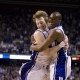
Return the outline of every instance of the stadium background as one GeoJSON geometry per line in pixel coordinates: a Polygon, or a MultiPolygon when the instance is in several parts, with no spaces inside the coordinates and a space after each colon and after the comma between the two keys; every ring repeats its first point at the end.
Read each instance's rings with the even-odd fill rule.
{"type": "Polygon", "coordinates": [[[38,10],[45,10],[49,15],[54,11],[59,11],[62,15],[63,19],[62,20],[63,27],[65,31],[69,38],[69,41],[70,47],[68,51],[68,56],[69,54],[72,58],[72,72],[70,76],[69,80],[80,80],[80,5],[79,0],[74,0],[76,1],[70,0],[35,0],[34,2],[30,0],[16,0],[12,1],[0,0],[0,80],[20,80],[20,75],[19,77],[18,71],[22,63],[28,62],[31,54],[31,52],[29,48],[31,43],[30,41],[30,37],[33,32],[35,31],[36,27],[34,23],[32,21],[32,15],[38,10]],[[26,58],[24,57],[25,55],[26,57],[26,58]]]}

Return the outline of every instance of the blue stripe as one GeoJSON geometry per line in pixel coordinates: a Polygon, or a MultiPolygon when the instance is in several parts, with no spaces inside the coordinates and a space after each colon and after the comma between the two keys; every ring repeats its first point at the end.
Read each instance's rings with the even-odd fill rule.
{"type": "Polygon", "coordinates": [[[33,51],[31,58],[31,60],[22,67],[21,72],[21,80],[26,80],[28,74],[33,67],[34,67],[36,58],[37,58],[38,52],[37,51],[33,51]]]}
{"type": "Polygon", "coordinates": [[[8,54],[3,54],[3,59],[6,58],[6,59],[10,59],[10,55],[8,54]]]}
{"type": "Polygon", "coordinates": [[[57,27],[62,26],[61,22],[58,26],[55,27],[57,27]]]}

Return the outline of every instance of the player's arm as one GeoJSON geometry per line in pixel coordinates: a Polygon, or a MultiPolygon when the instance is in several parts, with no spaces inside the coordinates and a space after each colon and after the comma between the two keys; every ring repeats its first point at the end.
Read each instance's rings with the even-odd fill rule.
{"type": "Polygon", "coordinates": [[[50,48],[48,50],[47,49],[45,53],[46,53],[48,57],[50,57],[57,52],[58,52],[63,46],[66,51],[69,47],[68,40],[68,38],[66,34],[64,37],[64,41],[61,42],[61,43],[54,47],[50,48]]]}
{"type": "Polygon", "coordinates": [[[34,34],[32,34],[30,40],[31,38],[31,43],[34,44],[36,43],[34,42],[36,42],[34,38],[34,34]]]}
{"type": "MultiPolygon", "coordinates": [[[[53,35],[55,39],[54,40],[56,39],[56,36],[54,36],[56,34],[56,31],[51,32],[50,35],[48,37],[45,41],[43,41],[43,44],[40,45],[31,45],[31,47],[30,47],[32,50],[41,51],[45,50],[46,48],[48,48],[49,45],[52,44],[53,41],[53,35]],[[46,42],[48,46],[46,47],[46,42]],[[44,44],[44,45],[43,45],[44,44]],[[45,46],[45,47],[44,46],[45,46]],[[46,48],[45,48],[46,47],[46,48]]],[[[37,40],[39,40],[40,37],[39,37],[39,34],[37,34],[37,37],[35,33],[35,38],[38,38],[37,40]],[[39,38],[38,37],[39,37],[39,38]]]]}
{"type": "Polygon", "coordinates": [[[63,46],[66,51],[69,47],[68,40],[68,38],[66,34],[64,37],[64,41],[63,41],[58,45],[54,47],[48,49],[46,53],[48,57],[50,57],[58,51],[59,51],[63,46]]]}
{"type": "MultiPolygon", "coordinates": [[[[50,57],[58,51],[63,47],[65,46],[65,42],[62,41],[61,43],[56,46],[52,47],[53,48],[48,48],[44,50],[44,54],[49,57],[50,57]]],[[[31,50],[35,50],[41,45],[31,45],[31,50]]]]}
{"type": "MultiPolygon", "coordinates": [[[[49,35],[47,39],[42,43],[44,44],[39,45],[41,46],[37,48],[37,51],[42,51],[47,48],[48,48],[48,46],[52,44],[55,40],[57,40],[61,37],[62,39],[63,36],[60,30],[53,30],[49,35]]],[[[62,41],[62,40],[61,39],[61,41],[62,41]]]]}
{"type": "Polygon", "coordinates": [[[36,31],[34,34],[34,38],[36,43],[34,43],[38,45],[31,45],[31,50],[37,50],[39,46],[40,47],[41,46],[39,45],[43,43],[45,39],[43,35],[40,31],[36,31]]]}
{"type": "MultiPolygon", "coordinates": [[[[41,32],[37,32],[35,33],[34,34],[34,38],[36,42],[36,44],[40,44],[38,45],[31,45],[31,50],[37,50],[39,46],[40,47],[41,46],[39,45],[43,43],[45,39],[42,33],[41,32]]],[[[63,47],[64,47],[65,43],[63,42],[62,41],[59,45],[55,46],[52,48],[48,48],[44,50],[44,54],[48,57],[50,57],[58,51],[63,47]]]]}
{"type": "Polygon", "coordinates": [[[65,42],[63,40],[61,43],[56,46],[55,46],[51,48],[47,48],[44,53],[49,57],[50,57],[54,56],[52,55],[58,52],[61,48],[65,46],[65,42]]]}

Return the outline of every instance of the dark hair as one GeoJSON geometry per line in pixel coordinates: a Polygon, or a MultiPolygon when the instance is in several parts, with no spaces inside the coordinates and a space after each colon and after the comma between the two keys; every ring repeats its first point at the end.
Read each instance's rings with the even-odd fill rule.
{"type": "Polygon", "coordinates": [[[62,16],[60,12],[53,12],[52,15],[55,14],[58,19],[61,20],[62,20],[62,16]]]}

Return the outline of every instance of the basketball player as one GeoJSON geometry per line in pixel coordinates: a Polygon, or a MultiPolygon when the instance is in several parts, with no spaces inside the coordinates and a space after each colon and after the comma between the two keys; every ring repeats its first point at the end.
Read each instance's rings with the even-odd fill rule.
{"type": "MultiPolygon", "coordinates": [[[[22,70],[24,72],[22,73],[22,77],[23,79],[22,80],[25,80],[27,76],[27,80],[44,80],[47,79],[47,76],[46,76],[47,75],[47,69],[46,68],[47,68],[51,60],[51,58],[45,54],[45,51],[43,51],[38,53],[38,52],[34,52],[31,58],[31,61],[30,62],[32,62],[32,63],[27,63],[27,64],[25,64],[25,66],[23,65],[24,68],[22,68],[23,70],[22,70]],[[27,68],[27,70],[25,70],[27,65],[28,66],[27,68]],[[29,64],[29,66],[27,64],[29,64]],[[26,76],[26,77],[23,76],[26,76]],[[33,66],[31,67],[31,66],[33,66]],[[28,68],[30,68],[28,69],[28,68]],[[25,73],[23,74],[23,73],[25,73]],[[24,77],[24,78],[23,77],[24,77]]],[[[35,19],[36,20],[36,24],[38,28],[35,32],[34,34],[35,41],[34,42],[35,42],[35,44],[41,44],[45,39],[48,36],[48,33],[45,30],[46,29],[46,17],[49,17],[45,15],[42,15],[42,14],[46,14],[46,12],[43,11],[38,11],[38,12],[37,11],[35,15],[38,14],[39,15],[40,14],[40,16],[38,16],[38,18],[35,19]],[[40,12],[41,12],[41,15],[40,12]],[[40,36],[38,37],[38,36],[40,36]]],[[[52,53],[56,53],[60,48],[64,47],[66,45],[62,42],[62,43],[60,43],[58,46],[56,46],[53,48],[53,52],[51,53],[52,54],[52,53]],[[56,50],[56,51],[55,51],[56,50]]],[[[56,57],[56,56],[55,56],[56,57]]],[[[48,80],[49,80],[49,79],[48,80]]]]}
{"type": "MultiPolygon", "coordinates": [[[[55,45],[59,44],[62,40],[63,42],[63,36],[64,38],[65,34],[63,30],[61,22],[62,18],[61,14],[58,12],[54,12],[50,15],[49,22],[49,29],[51,30],[48,31],[49,33],[48,39],[47,37],[46,40],[39,46],[33,46],[32,44],[31,49],[33,49],[37,51],[43,51],[44,50],[50,45],[54,42],[57,43],[55,45]]],[[[67,69],[69,71],[71,71],[71,59],[68,55],[67,57],[67,53],[65,49],[63,48],[61,48],[58,52],[58,56],[55,66],[55,70],[53,69],[54,70],[53,73],[54,71],[53,78],[51,79],[56,80],[66,80],[67,78],[70,74],[70,72],[67,73],[67,69]],[[68,62],[67,60],[68,58],[68,62]]],[[[68,43],[65,44],[68,45],[68,43]]]]}

